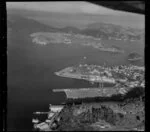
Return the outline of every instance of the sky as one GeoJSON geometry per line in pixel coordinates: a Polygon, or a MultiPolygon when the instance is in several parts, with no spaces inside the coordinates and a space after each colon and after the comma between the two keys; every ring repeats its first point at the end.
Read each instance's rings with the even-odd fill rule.
{"type": "MultiPolygon", "coordinates": [[[[110,9],[97,5],[87,2],[82,1],[66,2],[65,1],[61,2],[57,1],[58,2],[7,2],[7,8],[23,9],[32,10],[36,10],[52,12],[56,12],[71,13],[83,13],[96,14],[100,14],[111,15],[109,14],[116,15],[125,15],[130,13],[119,11],[117,11],[110,9]]],[[[132,14],[131,12],[130,14],[132,14]]]]}

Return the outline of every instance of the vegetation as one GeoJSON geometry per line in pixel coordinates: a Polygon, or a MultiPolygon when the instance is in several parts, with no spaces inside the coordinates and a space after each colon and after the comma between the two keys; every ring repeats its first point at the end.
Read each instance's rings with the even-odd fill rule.
{"type": "Polygon", "coordinates": [[[88,97],[85,102],[85,100],[69,100],[67,104],[61,114],[61,121],[58,130],[69,131],[73,131],[71,130],[77,131],[79,130],[83,131],[87,130],[95,130],[95,128],[90,124],[93,124],[97,122],[104,121],[114,127],[119,128],[129,129],[137,127],[142,128],[144,127],[142,125],[145,120],[144,105],[144,97],[145,97],[144,93],[144,89],[143,89],[139,87],[134,89],[133,89],[129,92],[123,97],[123,96],[119,98],[118,99],[119,95],[115,95],[117,96],[116,98],[117,100],[115,102],[115,97],[111,97],[110,99],[106,98],[104,99],[96,98],[90,100],[88,97]],[[107,102],[112,102],[118,106],[118,107],[111,108],[109,104],[107,106],[107,102]],[[118,112],[117,112],[113,110],[118,108],[118,112]],[[127,113],[126,114],[121,112],[122,110],[127,113]],[[131,95],[134,93],[135,96],[131,95]],[[93,105],[92,101],[93,102],[95,103],[93,105]],[[76,112],[76,114],[73,113],[76,112]],[[70,103],[73,102],[75,103],[70,103]]]}
{"type": "MultiPolygon", "coordinates": [[[[144,115],[144,111],[140,111],[140,109],[137,109],[138,110],[132,113],[128,112],[127,114],[119,113],[114,112],[109,106],[110,105],[100,104],[102,103],[97,103],[99,107],[91,106],[93,104],[90,104],[86,103],[87,106],[79,105],[66,105],[65,109],[64,110],[61,114],[62,119],[58,128],[58,130],[66,130],[64,131],[71,130],[76,130],[74,131],[83,130],[91,130],[95,128],[92,128],[91,124],[98,122],[101,120],[103,120],[108,123],[112,126],[126,128],[132,128],[138,125],[144,121],[145,120],[144,115]],[[75,115],[74,114],[73,115],[74,111],[80,111],[80,113],[75,115]],[[82,111],[83,108],[87,109],[86,111],[82,111]]],[[[132,101],[134,102],[126,101],[123,106],[118,104],[121,109],[121,107],[123,108],[128,106],[133,107],[133,108],[129,109],[133,111],[136,110],[134,109],[134,105],[138,103],[140,104],[143,102],[137,102],[140,100],[136,99],[132,101]]],[[[136,106],[141,108],[142,106],[138,105],[140,106],[136,106]]]]}

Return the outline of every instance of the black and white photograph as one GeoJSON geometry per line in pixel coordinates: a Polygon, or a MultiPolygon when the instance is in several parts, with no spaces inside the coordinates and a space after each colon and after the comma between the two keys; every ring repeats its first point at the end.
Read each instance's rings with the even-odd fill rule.
{"type": "Polygon", "coordinates": [[[7,30],[7,120],[7,131],[145,131],[145,1],[107,1],[42,1],[6,2],[7,30]]]}

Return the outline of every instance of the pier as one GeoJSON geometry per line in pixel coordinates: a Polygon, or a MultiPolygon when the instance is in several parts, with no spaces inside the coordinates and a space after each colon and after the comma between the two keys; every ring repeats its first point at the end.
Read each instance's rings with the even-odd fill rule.
{"type": "Polygon", "coordinates": [[[48,119],[44,121],[46,122],[39,123],[39,120],[37,119],[33,119],[34,127],[35,129],[39,129],[41,131],[53,131],[51,129],[54,127],[55,121],[59,119],[59,116],[61,112],[64,107],[63,105],[51,105],[51,103],[49,107],[50,111],[48,112],[34,112],[34,114],[48,114],[48,119]]]}
{"type": "Polygon", "coordinates": [[[53,89],[53,92],[65,92],[65,93],[67,97],[67,99],[75,99],[86,98],[101,97],[109,97],[115,94],[119,94],[120,92],[120,88],[112,87],[108,87],[104,88],[78,88],[62,89],[53,89]]]}

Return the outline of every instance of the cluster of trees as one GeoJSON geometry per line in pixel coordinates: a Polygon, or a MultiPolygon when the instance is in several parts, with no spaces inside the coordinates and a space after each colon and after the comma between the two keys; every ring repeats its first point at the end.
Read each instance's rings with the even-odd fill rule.
{"type": "MultiPolygon", "coordinates": [[[[118,127],[125,127],[130,128],[139,124],[143,122],[144,120],[144,111],[142,115],[140,111],[140,113],[134,114],[130,113],[125,115],[121,113],[115,113],[110,107],[103,104],[102,103],[99,107],[95,107],[93,106],[86,111],[81,113],[81,114],[74,116],[73,113],[74,110],[79,108],[82,104],[80,105],[66,105],[65,109],[62,111],[61,116],[61,120],[60,124],[58,128],[59,130],[63,130],[67,131],[72,130],[84,130],[93,129],[90,125],[99,121],[99,120],[103,120],[110,124],[111,125],[118,127]]],[[[137,101],[137,99],[134,99],[134,101],[137,101]]],[[[125,102],[128,103],[130,103],[130,101],[125,102]]],[[[129,104],[125,104],[123,105],[128,105],[129,104]]],[[[121,106],[123,107],[125,106],[121,106]]]]}

